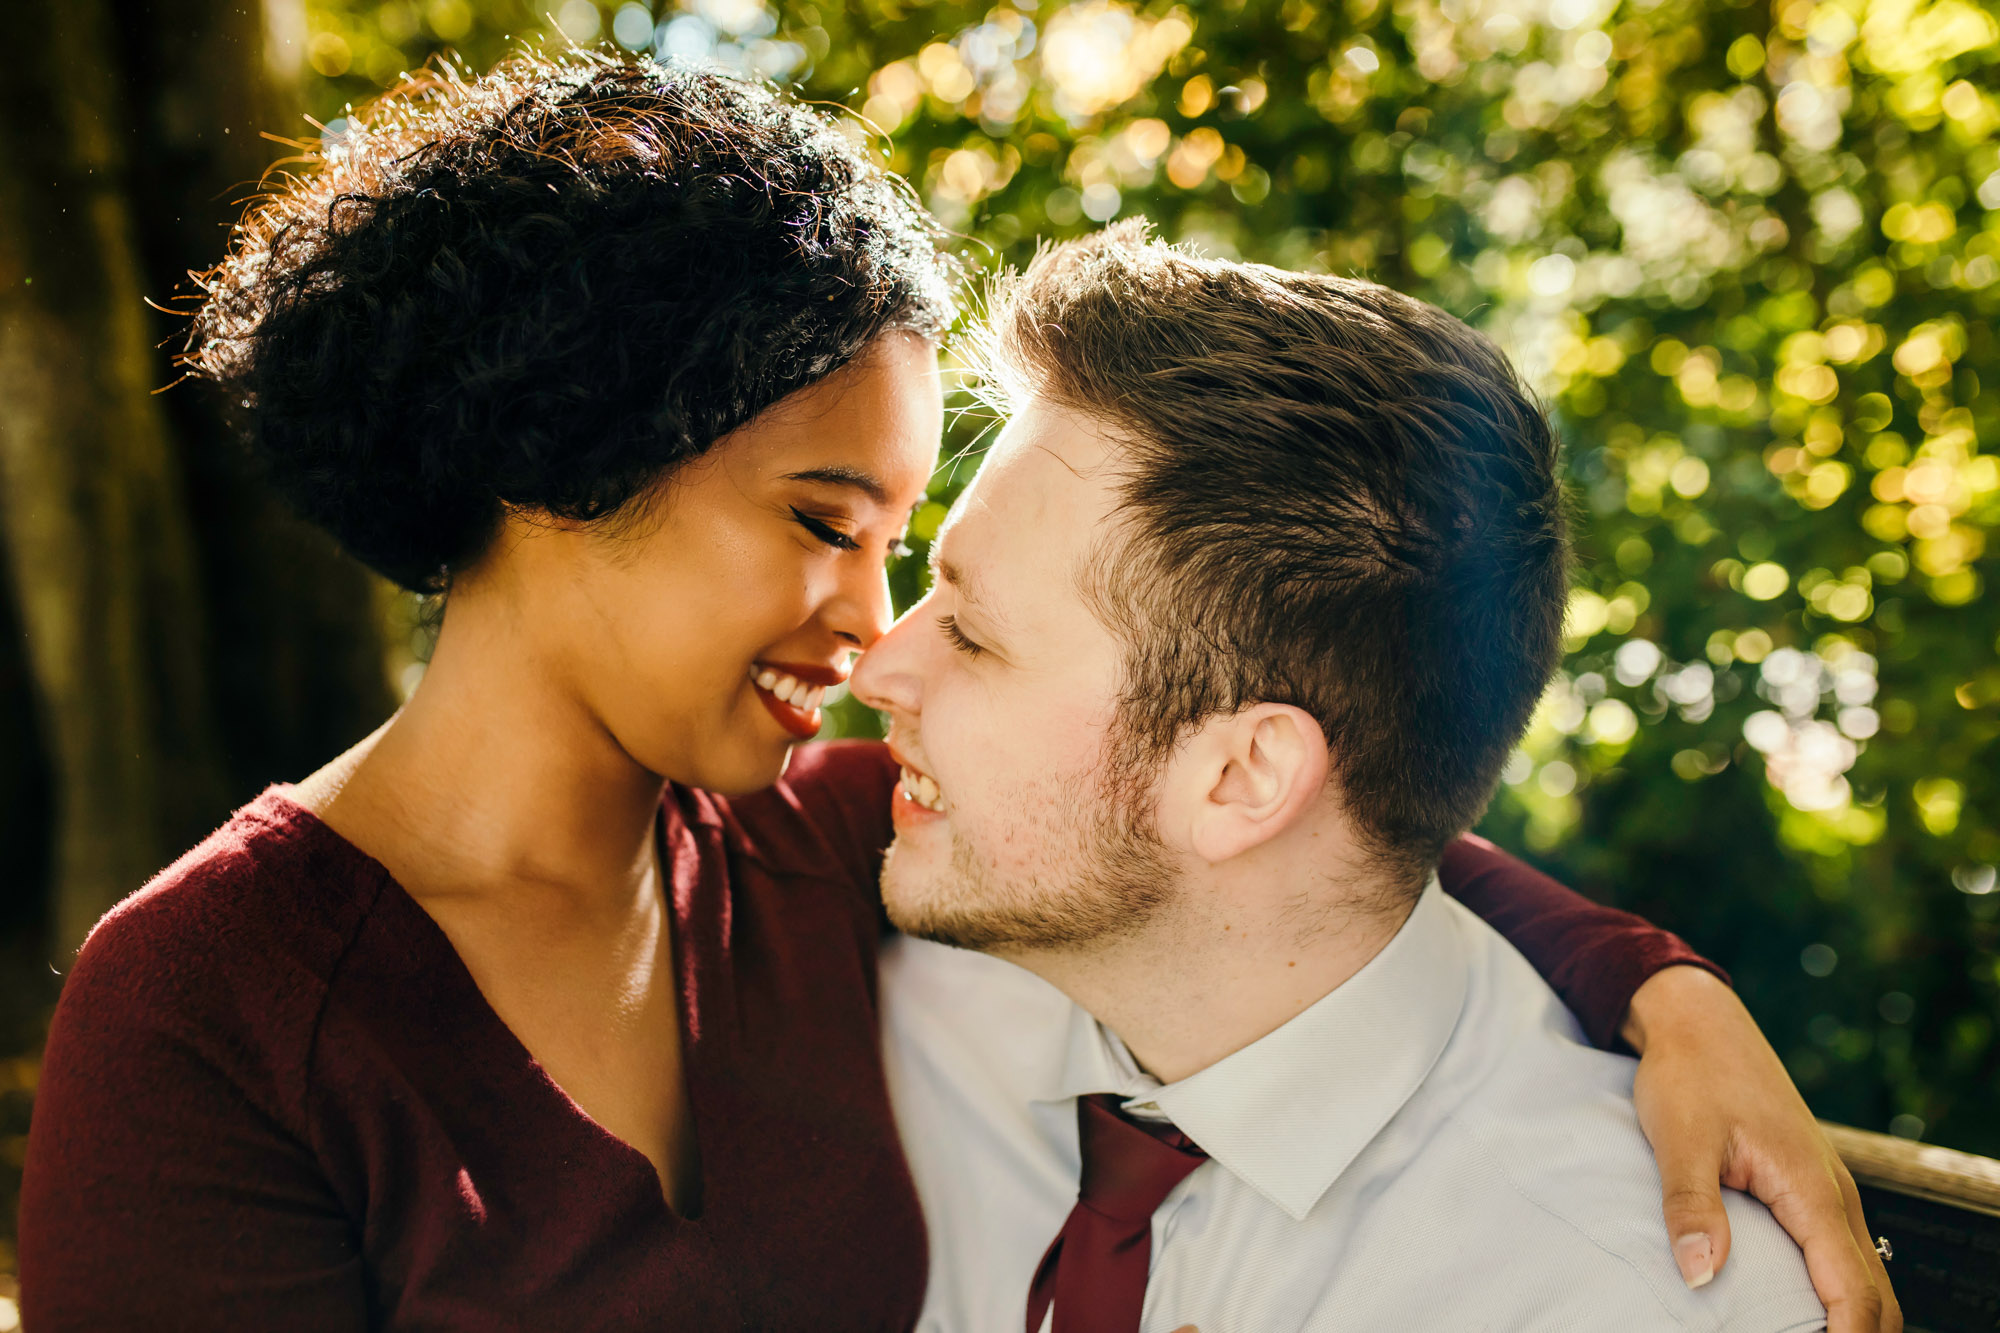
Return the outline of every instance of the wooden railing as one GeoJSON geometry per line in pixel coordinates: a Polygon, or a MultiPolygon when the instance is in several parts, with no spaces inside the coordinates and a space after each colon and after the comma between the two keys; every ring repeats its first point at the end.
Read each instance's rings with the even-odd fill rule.
{"type": "Polygon", "coordinates": [[[1823,1122],[1822,1126],[1860,1186],[1864,1212],[1873,1233],[1888,1240],[1894,1254],[1887,1267],[1910,1333],[1993,1333],[2000,1328],[2000,1161],[1823,1122]]]}

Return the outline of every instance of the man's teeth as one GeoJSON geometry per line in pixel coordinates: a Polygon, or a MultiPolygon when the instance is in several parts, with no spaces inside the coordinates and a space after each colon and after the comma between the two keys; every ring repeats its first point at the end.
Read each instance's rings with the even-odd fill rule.
{"type": "Polygon", "coordinates": [[[944,809],[939,785],[930,777],[903,766],[899,784],[901,790],[910,800],[927,809],[942,813],[944,809]]]}
{"type": "Polygon", "coordinates": [[[753,669],[752,678],[754,683],[781,701],[808,712],[819,707],[827,688],[810,686],[786,674],[767,668],[753,669]]]}

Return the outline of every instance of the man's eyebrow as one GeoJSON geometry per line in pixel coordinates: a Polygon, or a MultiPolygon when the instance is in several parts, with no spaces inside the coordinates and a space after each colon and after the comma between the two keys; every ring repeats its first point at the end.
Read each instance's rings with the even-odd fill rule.
{"type": "Polygon", "coordinates": [[[997,611],[980,595],[977,584],[972,578],[968,570],[937,554],[934,546],[931,563],[934,574],[952,587],[963,600],[973,603],[985,611],[988,617],[997,619],[997,611]]]}
{"type": "Polygon", "coordinates": [[[886,506],[889,502],[888,489],[873,475],[861,469],[843,465],[834,465],[785,474],[784,480],[835,485],[859,490],[878,505],[886,506]]]}
{"type": "MultiPolygon", "coordinates": [[[[939,555],[933,545],[930,564],[934,577],[952,586],[962,605],[968,605],[977,615],[983,629],[998,635],[1003,642],[1012,633],[1012,627],[1000,608],[981,596],[978,583],[967,568],[939,555]]],[[[1000,647],[989,638],[986,646],[990,649],[1000,647]]]]}

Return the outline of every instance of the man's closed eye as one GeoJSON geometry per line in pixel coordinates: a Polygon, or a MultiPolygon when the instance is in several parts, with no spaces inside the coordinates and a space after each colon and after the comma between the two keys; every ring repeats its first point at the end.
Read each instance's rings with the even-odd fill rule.
{"type": "Polygon", "coordinates": [[[938,617],[938,624],[955,649],[970,657],[977,657],[985,651],[984,647],[966,635],[954,615],[947,614],[938,617]]]}

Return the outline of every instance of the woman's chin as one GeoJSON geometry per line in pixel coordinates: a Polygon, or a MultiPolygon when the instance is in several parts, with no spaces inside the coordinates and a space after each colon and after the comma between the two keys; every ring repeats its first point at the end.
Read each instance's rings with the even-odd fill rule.
{"type": "Polygon", "coordinates": [[[726,797],[744,797],[763,791],[776,784],[787,770],[795,741],[787,738],[782,743],[774,743],[760,736],[756,741],[744,743],[738,752],[711,766],[705,780],[693,785],[726,797]]]}
{"type": "Polygon", "coordinates": [[[780,780],[788,768],[792,749],[797,742],[781,734],[763,718],[758,726],[732,729],[712,736],[709,743],[695,747],[679,746],[673,754],[659,753],[658,762],[628,746],[628,751],[643,767],[679,786],[711,792],[726,797],[743,797],[768,789],[780,780]]]}

